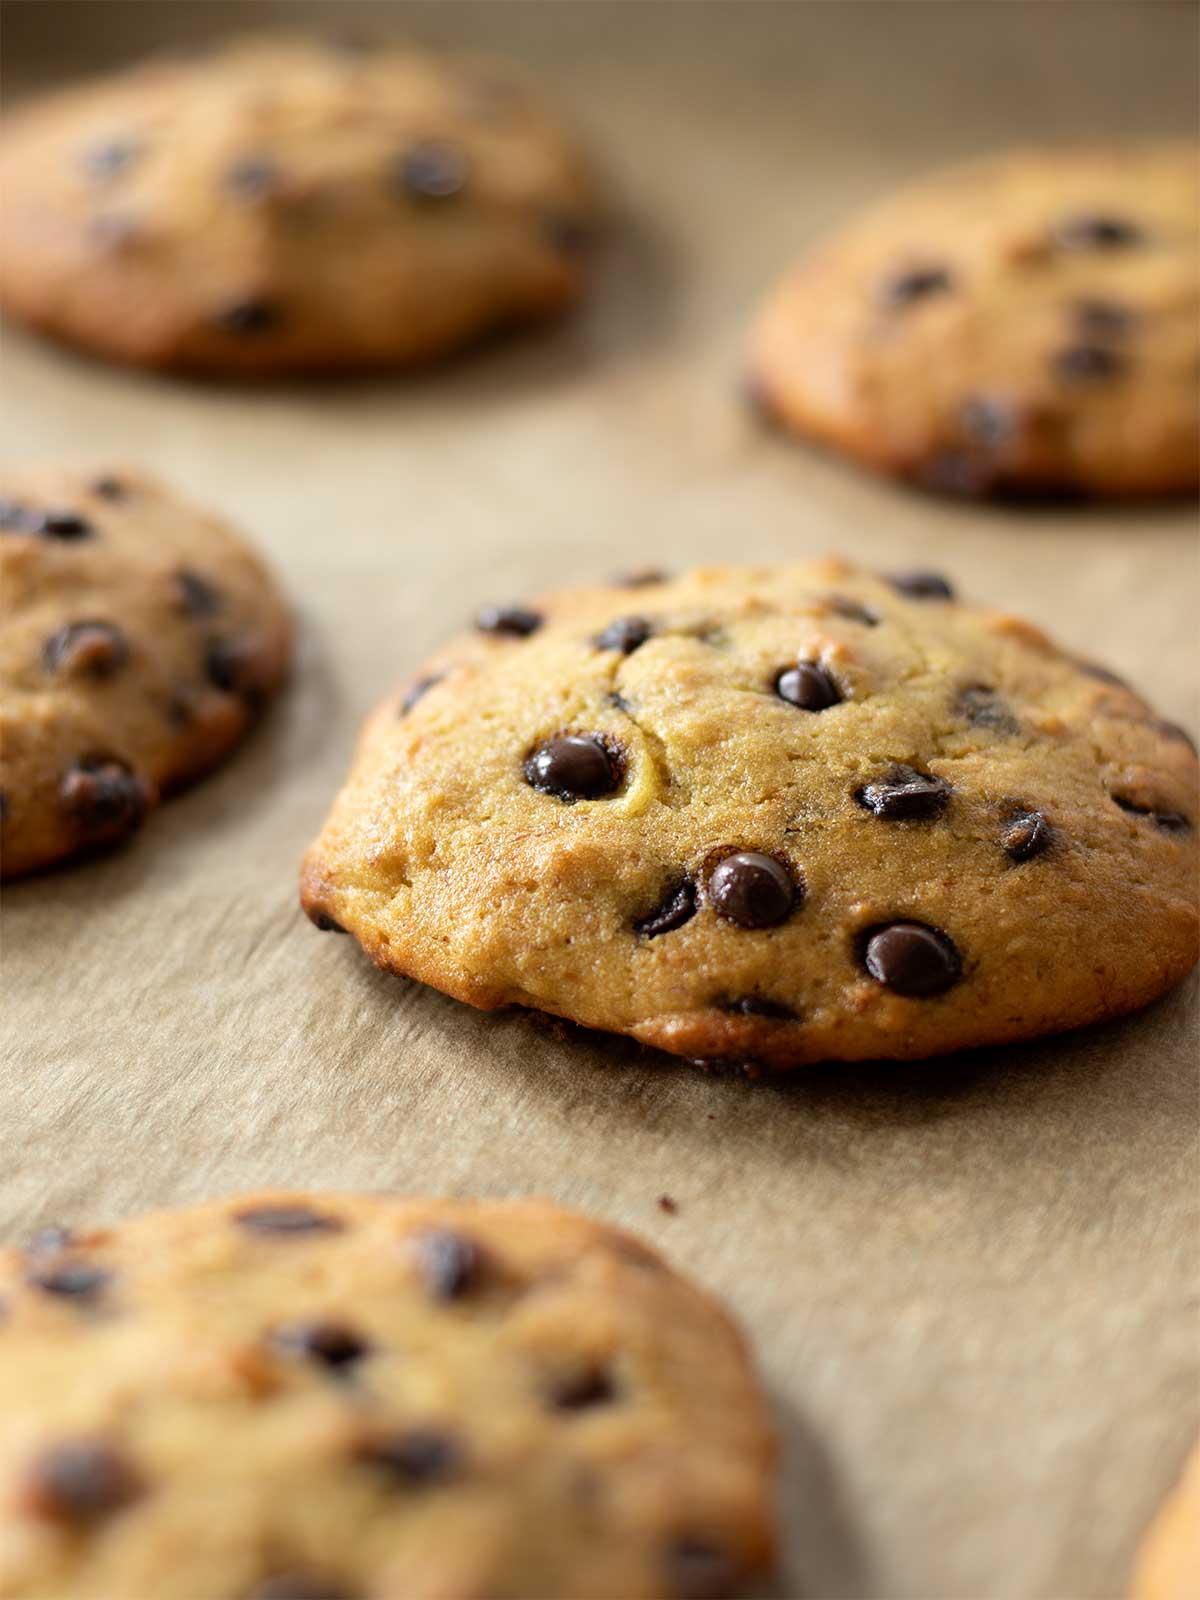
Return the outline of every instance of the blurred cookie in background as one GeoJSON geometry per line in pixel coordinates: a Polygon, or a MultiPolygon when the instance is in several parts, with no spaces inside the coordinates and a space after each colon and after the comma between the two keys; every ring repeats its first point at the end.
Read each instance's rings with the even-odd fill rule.
{"type": "Polygon", "coordinates": [[[1200,1591],[1200,1445],[1199,1441],[1193,1448],[1180,1481],[1152,1523],[1141,1544],[1135,1566],[1131,1600],[1193,1600],[1200,1591]]]}
{"type": "Polygon", "coordinates": [[[0,123],[0,192],[3,196],[0,301],[9,312],[66,341],[128,363],[231,377],[396,367],[429,361],[494,330],[556,316],[581,296],[597,209],[593,179],[575,141],[535,93],[502,65],[415,49],[263,35],[187,60],[156,61],[19,106],[0,123]]]}
{"type": "Polygon", "coordinates": [[[188,504],[145,474],[126,467],[90,472],[49,466],[0,473],[0,867],[6,879],[127,839],[164,795],[215,766],[240,738],[285,675],[291,629],[283,600],[258,560],[222,521],[188,504]]]}
{"type": "Polygon", "coordinates": [[[932,488],[965,495],[1075,494],[1118,497],[1187,494],[1200,482],[1200,178],[1197,147],[1181,140],[1152,143],[1022,151],[946,171],[885,200],[818,247],[774,292],[757,322],[750,348],[750,386],[755,403],[781,426],[832,446],[873,468],[932,488]]]}

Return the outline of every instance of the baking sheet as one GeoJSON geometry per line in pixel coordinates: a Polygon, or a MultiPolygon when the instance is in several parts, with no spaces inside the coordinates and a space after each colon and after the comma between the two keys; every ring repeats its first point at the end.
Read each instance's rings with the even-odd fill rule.
{"type": "Polygon", "coordinates": [[[4,8],[6,93],[134,54],[152,43],[297,16],[379,24],[509,52],[548,74],[590,129],[624,213],[590,309],[567,328],[501,346],[423,379],[243,392],[119,374],[7,331],[2,385],[4,454],[140,460],[237,519],[273,561],[301,618],[294,688],[234,763],[159,814],[126,853],[11,888],[3,915],[4,1054],[0,1088],[0,1227],[16,1239],[44,1222],[101,1219],[264,1183],[552,1196],[634,1227],[727,1296],[752,1332],[785,1438],[786,1596],[1089,1600],[1120,1595],[1136,1535],[1177,1470],[1198,1420],[1196,981],[1133,1020],[1027,1048],[984,1051],[919,1067],[822,1068],[777,1086],[708,1077],[632,1047],[515,1015],[486,1016],[371,969],[349,941],[319,937],[295,909],[296,866],[345,770],[358,722],[373,702],[480,603],[641,563],[803,557],[837,547],[870,564],[942,566],[970,596],[1019,610],[1130,677],[1170,716],[1195,728],[1196,515],[1190,510],[1002,510],[936,503],[760,433],[733,398],[740,330],[756,296],[795,251],[857,204],[923,167],[1020,138],[1196,128],[1196,9],[1177,5],[278,5],[39,3],[4,8]]]}

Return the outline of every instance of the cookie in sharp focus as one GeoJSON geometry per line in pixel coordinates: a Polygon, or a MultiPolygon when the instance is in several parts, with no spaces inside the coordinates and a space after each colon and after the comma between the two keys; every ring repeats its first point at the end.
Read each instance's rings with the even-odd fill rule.
{"type": "Polygon", "coordinates": [[[368,47],[278,35],[247,40],[191,60],[155,62],[21,106],[0,123],[0,185],[4,194],[4,241],[0,249],[0,302],[12,313],[71,343],[138,365],[246,377],[310,370],[400,367],[437,357],[496,329],[555,316],[581,296],[596,211],[594,183],[574,140],[536,93],[502,64],[392,45],[368,47]]]}
{"type": "Polygon", "coordinates": [[[186,503],[154,479],[132,468],[80,470],[48,466],[0,472],[0,865],[6,879],[128,839],[164,795],[216,765],[241,736],[284,676],[290,626],[282,599],[257,559],[222,521],[186,503]]]}
{"type": "Polygon", "coordinates": [[[912,1058],[1048,1033],[1136,1009],[1181,980],[1197,959],[1197,760],[1188,738],[1105,671],[1074,660],[1029,623],[962,605],[935,573],[877,575],[831,560],[778,567],[716,567],[634,588],[612,585],[493,607],[369,719],[348,779],[303,867],[302,900],[312,919],[350,932],[379,966],[415,977],[476,1006],[528,1005],[693,1058],[789,1067],[815,1059],[912,1058]]]}
{"type": "Polygon", "coordinates": [[[138,1218],[109,1228],[41,1234],[26,1251],[0,1252],[0,1592],[14,1600],[173,1595],[228,1600],[475,1600],[484,1594],[546,1600],[724,1600],[769,1565],[773,1550],[773,1431],[741,1337],[719,1304],[630,1235],[543,1201],[478,1202],[357,1195],[261,1193],[138,1218]]]}
{"type": "Polygon", "coordinates": [[[944,172],[883,201],[818,248],[774,291],[755,327],[749,357],[755,401],[778,423],[853,456],[873,468],[952,493],[1147,496],[1193,492],[1200,477],[1200,171],[1197,147],[1183,141],[1022,151],[944,172]]]}

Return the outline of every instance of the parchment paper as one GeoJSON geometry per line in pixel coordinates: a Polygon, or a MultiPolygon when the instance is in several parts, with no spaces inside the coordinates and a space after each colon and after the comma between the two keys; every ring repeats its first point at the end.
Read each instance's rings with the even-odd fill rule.
{"type": "Polygon", "coordinates": [[[1135,1538],[1177,1470],[1197,1421],[1195,982],[1133,1020],[1032,1047],[981,1052],[924,1066],[808,1070],[786,1086],[713,1079],[627,1046],[510,1015],[486,1016],[371,969],[350,941],[319,936],[296,911],[296,865],[345,770],[358,723],[373,701],[481,603],[639,563],[801,557],[839,546],[871,564],[943,566],[968,594],[1022,611],[1133,679],[1171,716],[1195,727],[1196,522],[1192,510],[993,510],[927,500],[759,432],[734,397],[739,337],[754,299],[795,251],[858,204],[925,166],[1018,139],[1196,127],[1196,10],[1189,5],[447,5],[416,7],[40,3],[4,8],[9,92],[181,39],[304,13],[505,50],[548,74],[590,128],[623,214],[590,310],[566,329],[504,345],[420,380],[245,392],[123,375],[9,332],[4,345],[4,453],[142,460],[240,522],[275,563],[300,615],[301,649],[293,690],[228,768],[161,812],[124,854],[15,886],[4,898],[5,1057],[0,1095],[0,1221],[7,1236],[268,1183],[551,1196],[636,1228],[728,1297],[753,1334],[786,1442],[787,1596],[1089,1599],[1121,1595],[1135,1538]]]}

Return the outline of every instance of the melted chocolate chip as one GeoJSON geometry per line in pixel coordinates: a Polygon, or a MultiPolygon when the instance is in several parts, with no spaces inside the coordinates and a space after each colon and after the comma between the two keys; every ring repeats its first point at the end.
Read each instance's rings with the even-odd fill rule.
{"type": "Polygon", "coordinates": [[[148,808],[147,791],[141,779],[127,766],[116,760],[99,759],[80,763],[65,774],[59,785],[59,801],[63,810],[86,836],[99,842],[103,838],[116,838],[135,829],[143,820],[148,808]]]}
{"type": "Polygon", "coordinates": [[[226,169],[223,180],[223,187],[231,194],[240,199],[249,200],[258,200],[268,195],[278,187],[281,179],[281,171],[277,163],[267,156],[259,155],[249,155],[238,158],[226,169]]]}
{"type": "Polygon", "coordinates": [[[1070,250],[1102,250],[1130,247],[1142,243],[1143,235],[1137,224],[1121,217],[1099,213],[1086,213],[1065,218],[1054,226],[1053,235],[1057,245],[1070,250]]]}
{"type": "Polygon", "coordinates": [[[970,685],[963,689],[958,698],[958,708],[973,726],[1004,734],[1013,735],[1019,731],[1019,724],[1007,704],[996,692],[986,685],[970,685]]]}
{"type": "Polygon", "coordinates": [[[212,686],[222,692],[252,698],[256,696],[259,690],[258,673],[259,658],[252,648],[243,641],[216,638],[208,643],[205,653],[205,673],[212,686]]]}
{"type": "Polygon", "coordinates": [[[774,692],[788,704],[810,712],[818,712],[840,703],[844,698],[835,679],[827,669],[815,662],[800,662],[796,666],[782,670],[774,681],[774,692]]]}
{"type": "Polygon", "coordinates": [[[193,617],[207,617],[218,611],[223,603],[220,591],[212,582],[190,569],[181,569],[174,575],[184,612],[193,617]]]}
{"type": "Polygon", "coordinates": [[[1053,830],[1041,811],[1017,810],[1005,823],[1000,836],[1001,847],[1014,862],[1023,862],[1042,854],[1052,842],[1053,830]]]}
{"type": "Polygon", "coordinates": [[[899,571],[886,575],[886,581],[899,593],[911,599],[953,600],[955,595],[952,585],[942,574],[933,571],[916,569],[899,571]]]}
{"type": "Polygon", "coordinates": [[[314,1321],[285,1324],[276,1330],[272,1337],[277,1347],[286,1353],[303,1357],[315,1363],[341,1373],[370,1354],[369,1342],[346,1323],[328,1319],[314,1321]]]}
{"type": "Polygon", "coordinates": [[[133,137],[117,136],[92,144],[85,149],[82,156],[82,164],[86,173],[96,180],[109,180],[124,172],[133,162],[140,152],[141,146],[133,137]]]}
{"type": "Polygon", "coordinates": [[[564,1411],[580,1411],[612,1403],[616,1397],[616,1387],[610,1375],[601,1368],[593,1367],[584,1369],[554,1382],[549,1391],[548,1397],[552,1406],[556,1409],[564,1411]]]}
{"type": "Polygon", "coordinates": [[[1126,368],[1126,358],[1120,352],[1100,344],[1078,344],[1063,348],[1054,355],[1052,362],[1054,371],[1059,378],[1070,383],[1108,380],[1121,374],[1126,368]]]}
{"type": "Polygon", "coordinates": [[[686,880],[671,887],[657,908],[634,924],[635,933],[641,938],[651,939],[676,930],[686,924],[697,912],[697,895],[695,885],[686,880]]]}
{"type": "Polygon", "coordinates": [[[95,533],[95,528],[86,518],[74,511],[66,509],[50,509],[35,515],[32,531],[46,538],[70,542],[91,538],[95,533]]]}
{"type": "Polygon", "coordinates": [[[744,996],[722,997],[716,1003],[719,1009],[730,1014],[752,1016],[784,1021],[798,1021],[797,1013],[789,1006],[783,1003],[755,995],[744,996]]]}
{"type": "Polygon", "coordinates": [[[957,983],[961,975],[961,958],[951,939],[940,931],[918,922],[900,921],[867,931],[861,941],[861,959],[869,975],[883,986],[902,996],[925,998],[943,993],[957,983]]]}
{"type": "Polygon", "coordinates": [[[1119,807],[1129,814],[1145,818],[1153,823],[1160,830],[1167,833],[1180,833],[1188,831],[1191,827],[1189,819],[1179,811],[1147,804],[1140,799],[1120,794],[1113,794],[1112,798],[1119,807]]]}
{"type": "Polygon", "coordinates": [[[877,626],[880,620],[879,616],[861,603],[840,595],[826,596],[825,603],[830,611],[848,620],[855,621],[871,627],[877,626]]]}
{"type": "Polygon", "coordinates": [[[91,1302],[97,1299],[112,1281],[113,1275],[109,1270],[84,1261],[55,1259],[34,1260],[27,1271],[26,1278],[31,1287],[54,1297],[81,1302],[91,1302]]]}
{"type": "Polygon", "coordinates": [[[941,815],[949,803],[952,788],[946,781],[934,775],[923,773],[903,764],[896,764],[880,777],[856,791],[857,802],[880,819],[892,821],[931,819],[941,815]]]}
{"type": "Polygon", "coordinates": [[[140,1475],[124,1454],[114,1447],[100,1441],[82,1440],[61,1443],[47,1450],[33,1462],[26,1485],[26,1495],[31,1511],[43,1518],[72,1526],[91,1525],[112,1515],[139,1498],[145,1488],[140,1475]]]}
{"type": "Polygon", "coordinates": [[[321,911],[308,910],[307,913],[314,926],[320,931],[341,934],[346,934],[348,930],[333,918],[321,911]]]}
{"type": "Polygon", "coordinates": [[[452,1479],[460,1473],[463,1461],[462,1450],[455,1438],[446,1432],[430,1428],[411,1428],[372,1440],[359,1449],[359,1459],[384,1471],[393,1482],[400,1486],[417,1488],[432,1485],[452,1479]]]}
{"type": "Polygon", "coordinates": [[[476,626],[479,631],[489,634],[518,637],[526,637],[537,631],[543,623],[543,617],[535,611],[517,606],[504,607],[486,606],[476,616],[476,626]]]}
{"type": "Polygon", "coordinates": [[[408,194],[422,200],[440,201],[454,197],[462,191],[467,179],[467,163],[465,154],[459,146],[444,140],[425,140],[403,153],[397,167],[398,182],[408,194]]]}
{"type": "Polygon", "coordinates": [[[320,1213],[302,1205],[275,1205],[267,1204],[232,1213],[232,1220],[239,1226],[251,1232],[287,1236],[292,1236],[320,1232],[337,1232],[342,1230],[343,1225],[339,1218],[324,1213],[320,1213]]]}
{"type": "Polygon", "coordinates": [[[422,676],[411,685],[402,698],[400,706],[400,715],[408,715],[424,696],[432,689],[443,681],[443,675],[439,674],[422,676]]]}
{"type": "Polygon", "coordinates": [[[659,585],[668,581],[669,576],[663,569],[646,567],[625,572],[614,577],[613,582],[616,587],[637,588],[659,585]]]}
{"type": "Polygon", "coordinates": [[[1136,321],[1135,313],[1127,306],[1119,302],[1095,298],[1088,298],[1075,301],[1072,311],[1077,326],[1082,333],[1095,338],[1122,337],[1130,332],[1136,321]]]}
{"type": "Polygon", "coordinates": [[[670,1600],[726,1600],[739,1586],[741,1573],[738,1565],[729,1554],[708,1540],[697,1537],[683,1536],[674,1541],[665,1552],[664,1570],[670,1600]]]}
{"type": "Polygon", "coordinates": [[[618,651],[624,655],[629,655],[647,641],[653,633],[653,623],[647,618],[636,616],[629,616],[614,620],[593,640],[597,649],[618,651]]]}
{"type": "Polygon", "coordinates": [[[277,302],[264,296],[248,296],[242,299],[232,301],[215,311],[212,318],[213,325],[222,332],[238,337],[257,337],[269,334],[279,327],[283,319],[281,307],[277,302]]]}
{"type": "Polygon", "coordinates": [[[618,788],[623,775],[623,762],[613,754],[601,738],[594,735],[564,735],[544,742],[526,758],[523,767],[524,780],[532,787],[568,803],[607,796],[618,788]]]}
{"type": "Polygon", "coordinates": [[[440,1301],[460,1300],[478,1285],[481,1268],[481,1257],[477,1246],[467,1237],[448,1229],[431,1229],[415,1237],[412,1243],[423,1281],[429,1293],[440,1301]]]}
{"type": "Polygon", "coordinates": [[[331,1577],[301,1570],[272,1574],[257,1584],[245,1600],[355,1600],[355,1593],[331,1577]]]}
{"type": "Polygon", "coordinates": [[[896,310],[940,294],[949,292],[953,286],[953,279],[949,269],[942,265],[928,265],[904,270],[888,278],[880,287],[879,296],[880,302],[889,309],[896,310]]]}
{"type": "Polygon", "coordinates": [[[46,640],[42,653],[43,664],[48,672],[102,678],[109,677],[127,662],[129,651],[124,634],[113,624],[96,618],[67,623],[46,640]]]}
{"type": "Polygon", "coordinates": [[[794,883],[786,869],[772,857],[759,852],[747,851],[728,855],[718,863],[708,879],[708,895],[718,915],[742,928],[758,929],[777,925],[787,920],[803,901],[803,886],[794,883]]]}

